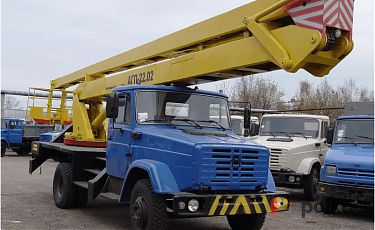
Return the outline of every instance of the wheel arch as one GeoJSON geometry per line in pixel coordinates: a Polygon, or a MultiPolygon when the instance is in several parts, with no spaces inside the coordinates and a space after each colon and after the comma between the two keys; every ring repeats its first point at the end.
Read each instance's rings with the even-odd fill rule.
{"type": "Polygon", "coordinates": [[[296,171],[296,173],[305,174],[303,175],[308,175],[310,174],[313,167],[318,167],[318,172],[320,172],[321,163],[320,162],[319,158],[305,158],[307,159],[303,159],[296,171]]]}
{"type": "Polygon", "coordinates": [[[152,185],[154,192],[160,194],[169,194],[179,192],[179,189],[175,179],[168,165],[164,163],[152,160],[145,159],[147,160],[137,160],[133,162],[129,167],[128,171],[122,186],[120,196],[120,202],[127,202],[129,201],[132,189],[136,182],[141,179],[149,179],[152,185]]]}
{"type": "Polygon", "coordinates": [[[1,144],[3,147],[4,143],[6,148],[10,148],[9,142],[5,139],[3,138],[1,138],[1,144]]]}

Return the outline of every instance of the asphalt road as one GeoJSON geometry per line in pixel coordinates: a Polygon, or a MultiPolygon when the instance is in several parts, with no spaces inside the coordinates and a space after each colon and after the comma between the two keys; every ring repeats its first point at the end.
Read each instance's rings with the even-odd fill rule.
{"type": "MultiPolygon", "coordinates": [[[[87,207],[82,209],[63,210],[56,207],[53,200],[52,193],[52,183],[54,171],[58,162],[48,161],[42,166],[41,175],[39,170],[32,175],[28,175],[28,161],[31,156],[25,156],[21,157],[12,152],[7,152],[5,157],[1,158],[1,229],[107,229],[132,229],[128,216],[127,207],[112,200],[105,198],[100,198],[93,202],[89,203],[87,207]]],[[[305,212],[305,216],[303,219],[303,206],[307,211],[310,207],[309,204],[303,203],[303,193],[299,190],[286,189],[290,192],[293,201],[291,209],[287,212],[279,213],[272,217],[268,215],[265,223],[263,229],[374,229],[374,214],[372,210],[361,209],[357,208],[344,208],[340,207],[337,213],[333,215],[325,215],[318,209],[309,213],[305,212]]],[[[170,220],[170,230],[178,229],[183,230],[230,230],[225,217],[214,217],[212,218],[205,218],[170,220]]],[[[279,190],[286,190],[283,187],[279,190]]]]}

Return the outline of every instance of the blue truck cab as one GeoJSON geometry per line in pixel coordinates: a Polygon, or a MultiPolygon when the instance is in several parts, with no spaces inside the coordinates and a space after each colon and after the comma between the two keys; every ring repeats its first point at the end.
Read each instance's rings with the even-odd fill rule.
{"type": "MultiPolygon", "coordinates": [[[[25,121],[21,119],[13,118],[2,118],[1,121],[1,157],[5,156],[6,148],[9,148],[21,146],[22,146],[23,140],[23,125],[25,121]]],[[[18,149],[17,147],[17,153],[22,154],[20,148],[18,149]]]]}
{"type": "Polygon", "coordinates": [[[230,119],[226,96],[219,93],[175,87],[151,86],[127,86],[114,89],[119,102],[117,118],[109,121],[107,149],[107,171],[108,175],[124,179],[131,174],[134,168],[145,168],[152,177],[151,182],[159,193],[172,193],[184,191],[199,191],[203,190],[220,191],[226,190],[247,191],[274,191],[272,178],[268,173],[268,149],[233,134],[230,124],[230,119]],[[156,177],[157,173],[162,176],[156,177]]]}
{"type": "Polygon", "coordinates": [[[326,154],[320,173],[320,184],[321,206],[323,212],[329,214],[334,213],[339,204],[345,205],[350,204],[373,206],[374,190],[374,115],[353,115],[351,116],[342,116],[337,118],[337,122],[333,137],[332,145],[326,154]]]}
{"type": "Polygon", "coordinates": [[[158,86],[132,85],[116,87],[106,99],[106,114],[108,121],[107,146],[103,149],[99,148],[70,146],[63,143],[63,133],[52,142],[33,142],[33,158],[30,163],[30,174],[47,159],[51,158],[61,162],[56,170],[54,180],[54,197],[56,205],[61,208],[68,208],[86,203],[87,199],[92,200],[102,193],[111,193],[117,196],[118,201],[128,204],[131,221],[137,229],[163,228],[166,216],[175,218],[192,217],[226,216],[230,225],[235,229],[240,225],[252,226],[256,229],[260,229],[265,219],[265,213],[288,210],[288,193],[276,191],[273,179],[269,169],[269,149],[232,132],[227,96],[220,93],[175,86],[158,86]],[[67,191],[60,187],[61,180],[69,180],[72,186],[67,191]],[[96,161],[99,159],[106,161],[102,168],[96,161]]]}
{"type": "Polygon", "coordinates": [[[31,145],[32,141],[38,140],[41,133],[45,133],[54,129],[54,125],[44,125],[32,124],[24,119],[12,118],[1,118],[1,158],[5,155],[7,147],[11,149],[19,155],[23,155],[31,152],[31,145]]]}

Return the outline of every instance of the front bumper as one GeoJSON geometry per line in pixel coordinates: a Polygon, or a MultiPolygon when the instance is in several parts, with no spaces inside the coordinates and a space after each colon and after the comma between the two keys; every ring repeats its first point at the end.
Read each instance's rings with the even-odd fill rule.
{"type": "Polygon", "coordinates": [[[222,194],[198,195],[190,193],[179,193],[174,195],[173,200],[173,215],[180,217],[196,217],[215,216],[234,215],[251,214],[274,213],[281,211],[285,211],[289,210],[289,193],[285,192],[281,192],[268,193],[248,194],[222,194]],[[199,209],[195,212],[188,211],[188,201],[195,198],[199,203],[199,209]],[[181,209],[179,205],[180,202],[184,202],[185,208],[181,209]]]}
{"type": "Polygon", "coordinates": [[[357,201],[358,204],[364,204],[373,206],[374,204],[374,188],[355,186],[342,185],[319,182],[320,195],[322,196],[334,198],[342,201],[351,202],[357,201]]]}
{"type": "Polygon", "coordinates": [[[299,187],[303,186],[303,180],[304,176],[303,174],[299,174],[292,172],[285,172],[275,171],[271,171],[271,173],[275,182],[275,183],[277,186],[294,187],[299,187]],[[290,176],[292,176],[295,178],[294,182],[290,182],[289,179],[290,176]]]}

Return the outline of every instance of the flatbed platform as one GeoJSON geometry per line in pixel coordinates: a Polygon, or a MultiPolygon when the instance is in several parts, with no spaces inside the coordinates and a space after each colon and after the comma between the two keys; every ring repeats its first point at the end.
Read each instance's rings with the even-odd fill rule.
{"type": "Polygon", "coordinates": [[[104,153],[106,152],[106,148],[88,147],[76,146],[72,146],[62,143],[42,142],[34,142],[33,145],[38,143],[39,147],[44,148],[54,149],[58,151],[65,152],[75,153],[78,152],[82,153],[86,152],[95,153],[104,153]]]}
{"type": "Polygon", "coordinates": [[[34,171],[48,159],[52,159],[59,162],[73,162],[74,158],[74,164],[81,164],[87,168],[91,165],[93,161],[101,160],[99,161],[105,161],[106,153],[106,148],[87,147],[77,146],[72,146],[59,142],[43,142],[37,141],[32,143],[32,159],[30,160],[29,171],[30,175],[34,171]]]}

